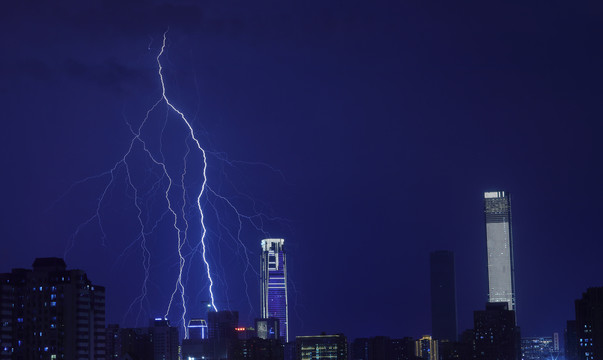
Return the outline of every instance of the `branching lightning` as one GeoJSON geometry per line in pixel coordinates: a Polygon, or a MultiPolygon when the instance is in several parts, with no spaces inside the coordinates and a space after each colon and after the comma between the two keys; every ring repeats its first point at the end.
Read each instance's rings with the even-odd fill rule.
{"type": "MultiPolygon", "coordinates": [[[[251,252],[243,240],[243,224],[250,224],[249,228],[266,237],[270,235],[264,230],[265,222],[281,222],[287,220],[269,216],[257,209],[255,200],[238,189],[224,172],[221,176],[238,197],[251,205],[248,212],[240,210],[232,199],[221,194],[219,188],[210,186],[208,182],[208,157],[231,167],[238,165],[259,166],[266,167],[284,178],[281,172],[264,163],[229,160],[225,154],[207,151],[198,137],[191,123],[182,111],[171,102],[167,95],[162,59],[166,54],[167,30],[163,35],[160,49],[155,58],[157,74],[161,87],[161,95],[146,112],[140,124],[134,126],[126,120],[131,136],[126,151],[109,170],[74,183],[58,201],[75,187],[88,182],[108,178],[96,200],[93,213],[76,227],[65,250],[65,258],[74,247],[76,239],[85,227],[95,224],[99,229],[103,247],[107,245],[108,236],[102,216],[104,204],[117,185],[116,180],[124,176],[128,195],[132,197],[138,230],[136,235],[121,252],[119,259],[123,258],[139,244],[142,257],[143,279],[139,295],[132,301],[123,317],[124,323],[129,314],[135,313],[137,323],[149,303],[147,297],[149,290],[152,260],[156,255],[149,250],[149,237],[160,227],[160,223],[169,219],[170,227],[176,236],[177,274],[163,317],[167,319],[176,307],[182,306],[178,316],[184,331],[184,337],[188,338],[187,318],[188,312],[187,305],[188,299],[186,285],[191,277],[190,273],[195,271],[191,265],[194,256],[200,256],[207,281],[208,305],[212,310],[217,311],[215,292],[216,276],[228,303],[227,284],[210,265],[221,268],[215,252],[210,257],[207,239],[211,232],[212,244],[220,252],[218,242],[226,245],[222,240],[222,232],[234,242],[233,255],[238,255],[243,262],[243,278],[249,308],[253,308],[247,280],[248,272],[258,278],[259,274],[249,256],[251,252]],[[163,136],[167,126],[169,114],[173,114],[181,123],[186,134],[183,143],[186,148],[177,175],[173,169],[175,165],[164,156],[163,136]],[[153,113],[164,107],[166,112],[158,143],[160,148],[153,150],[146,141],[143,132],[153,113]],[[145,188],[136,180],[135,161],[136,154],[143,154],[152,168],[147,169],[146,174],[157,177],[145,188]],[[201,173],[200,190],[190,193],[184,178],[191,175],[189,160],[194,153],[198,154],[200,162],[195,169],[201,173]],[[149,199],[153,199],[155,192],[165,199],[165,207],[158,218],[150,221],[149,199]],[[191,216],[197,219],[200,233],[195,240],[189,234],[191,216]],[[236,224],[229,224],[223,221],[221,214],[227,210],[236,224]],[[208,206],[211,211],[210,217],[215,228],[209,231],[206,223],[208,206]]],[[[162,256],[162,263],[172,260],[162,256]]]]}
{"type": "MultiPolygon", "coordinates": [[[[213,291],[213,280],[211,275],[210,266],[207,261],[206,252],[207,251],[205,241],[207,230],[205,226],[203,210],[201,204],[201,200],[204,194],[207,182],[207,177],[206,173],[207,169],[207,161],[206,152],[196,137],[193,129],[190,123],[182,112],[175,107],[169,100],[166,95],[166,90],[163,75],[163,68],[160,59],[165,49],[167,37],[167,30],[163,35],[163,40],[161,50],[157,57],[158,73],[161,81],[162,93],[162,98],[168,106],[171,109],[179,115],[189,129],[191,138],[195,143],[202,154],[203,160],[203,180],[200,192],[197,197],[197,206],[199,211],[201,227],[202,227],[201,241],[202,247],[202,257],[206,267],[207,275],[209,282],[209,290],[212,308],[217,312],[213,291]]],[[[182,268],[185,261],[180,252],[181,246],[180,235],[178,244],[181,264],[179,275],[179,281],[181,284],[182,268]]],[[[175,223],[177,220],[177,216],[174,211],[175,223]]],[[[184,294],[183,297],[183,306],[186,310],[184,303],[184,294]]],[[[176,228],[180,234],[180,231],[175,224],[176,228]]],[[[181,288],[182,295],[184,292],[183,288],[181,288]]]]}

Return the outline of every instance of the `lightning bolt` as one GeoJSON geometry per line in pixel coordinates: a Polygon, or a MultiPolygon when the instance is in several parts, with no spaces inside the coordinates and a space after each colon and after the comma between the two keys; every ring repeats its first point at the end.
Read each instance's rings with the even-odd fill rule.
{"type": "MultiPolygon", "coordinates": [[[[166,95],[166,89],[163,74],[163,68],[160,59],[164,52],[167,39],[167,30],[163,35],[163,40],[161,49],[156,59],[158,67],[158,74],[161,82],[162,92],[162,98],[171,110],[177,113],[184,122],[188,128],[192,139],[202,153],[203,161],[202,167],[203,169],[203,180],[200,192],[197,197],[197,205],[200,217],[202,232],[200,241],[202,245],[202,259],[205,264],[207,276],[209,281],[209,290],[212,308],[217,312],[217,309],[213,292],[213,280],[211,274],[210,266],[207,260],[207,249],[205,241],[207,231],[204,220],[204,213],[201,204],[201,200],[204,194],[207,183],[207,177],[206,173],[207,169],[207,158],[205,149],[201,145],[198,139],[196,138],[195,133],[190,123],[182,112],[175,107],[169,100],[166,95]]],[[[181,283],[182,271],[182,267],[181,265],[179,275],[179,280],[181,283]]],[[[185,261],[181,253],[180,254],[181,261],[185,261]]],[[[181,244],[179,238],[179,253],[181,244]]]]}
{"type": "Polygon", "coordinates": [[[266,167],[286,181],[282,172],[265,163],[230,160],[225,153],[207,151],[198,137],[189,119],[168,97],[162,60],[166,54],[168,31],[164,31],[160,48],[155,58],[156,73],[161,85],[161,94],[148,109],[138,125],[134,126],[126,119],[131,136],[126,150],[110,169],[102,173],[75,182],[55,203],[59,201],[76,186],[91,181],[106,179],[95,202],[94,211],[71,234],[64,256],[74,247],[76,239],[85,227],[94,224],[99,228],[103,246],[107,246],[108,237],[102,217],[104,205],[115,188],[117,179],[124,177],[127,194],[133,201],[138,231],[121,252],[117,260],[123,259],[139,245],[142,256],[142,269],[144,278],[138,295],[130,304],[123,317],[124,324],[130,313],[135,315],[137,324],[144,311],[151,313],[148,298],[152,263],[156,264],[156,255],[149,250],[150,237],[165,219],[169,219],[170,231],[174,231],[177,242],[175,255],[161,257],[162,263],[175,261],[177,274],[163,317],[167,318],[177,306],[182,306],[179,321],[184,331],[184,337],[188,339],[187,316],[187,285],[191,276],[193,257],[200,256],[206,277],[209,296],[208,307],[217,312],[215,286],[219,284],[227,304],[231,303],[228,297],[228,284],[212,266],[216,266],[224,274],[218,259],[222,257],[221,245],[230,246],[223,238],[223,234],[235,244],[227,250],[239,256],[243,263],[243,279],[249,308],[253,311],[252,301],[249,292],[248,273],[259,277],[259,273],[252,264],[250,251],[243,240],[244,224],[251,224],[249,228],[266,238],[271,236],[264,228],[266,222],[288,222],[283,218],[271,216],[259,210],[256,200],[238,189],[222,167],[222,181],[219,186],[228,185],[240,200],[252,205],[242,212],[233,199],[222,195],[219,188],[212,188],[208,183],[208,159],[234,168],[241,165],[266,167]],[[173,168],[174,163],[166,159],[163,152],[163,137],[171,114],[183,125],[185,153],[175,175],[173,168]],[[158,150],[152,151],[142,135],[151,117],[160,108],[165,110],[165,117],[158,142],[158,150]],[[202,177],[199,192],[189,192],[184,179],[193,173],[190,169],[198,171],[197,175],[202,177]],[[164,198],[166,207],[153,222],[150,218],[149,201],[164,198]],[[146,178],[142,184],[138,178],[140,171],[135,167],[141,164],[135,162],[137,154],[142,154],[150,167],[145,169],[146,178]],[[190,218],[199,219],[200,235],[194,238],[189,236],[190,218]],[[233,223],[226,223],[222,216],[224,211],[232,215],[233,223]],[[209,234],[215,247],[210,255],[207,242],[209,234]],[[188,160],[193,153],[198,154],[197,160],[188,160]],[[151,175],[155,177],[150,185],[146,183],[151,175]],[[200,161],[194,167],[190,167],[191,161],[200,161]],[[211,231],[207,228],[206,221],[212,224],[211,231]]]}

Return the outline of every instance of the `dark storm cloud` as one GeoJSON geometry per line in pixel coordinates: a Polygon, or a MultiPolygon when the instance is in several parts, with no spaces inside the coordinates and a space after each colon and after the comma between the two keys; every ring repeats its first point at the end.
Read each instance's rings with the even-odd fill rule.
{"type": "Polygon", "coordinates": [[[202,11],[197,5],[190,3],[134,1],[112,1],[92,1],[83,3],[79,1],[45,2],[46,1],[15,2],[5,8],[0,18],[5,22],[22,21],[28,21],[72,29],[73,31],[106,36],[118,31],[121,35],[138,35],[156,31],[160,28],[165,28],[169,26],[190,30],[198,26],[202,19],[202,11]]]}
{"type": "MultiPolygon", "coordinates": [[[[14,61],[2,66],[7,67],[11,70],[6,73],[13,79],[26,79],[45,81],[50,81],[55,73],[55,72],[48,64],[37,59],[21,59],[23,60],[14,61]]],[[[7,79],[5,76],[5,82],[7,79]]]]}
{"type": "Polygon", "coordinates": [[[94,84],[111,91],[124,91],[131,88],[144,87],[148,87],[152,85],[147,72],[138,68],[129,67],[119,63],[114,60],[107,60],[97,65],[86,64],[73,59],[68,59],[61,68],[61,73],[76,79],[80,79],[86,82],[94,84]]]}
{"type": "Polygon", "coordinates": [[[87,11],[69,19],[76,28],[87,28],[93,31],[97,27],[101,27],[112,30],[124,35],[143,35],[155,32],[159,29],[165,29],[169,27],[179,28],[185,31],[192,31],[199,26],[203,19],[202,12],[200,8],[194,5],[166,3],[157,3],[152,6],[145,6],[139,2],[126,2],[117,1],[113,2],[106,2],[101,7],[87,11]]]}

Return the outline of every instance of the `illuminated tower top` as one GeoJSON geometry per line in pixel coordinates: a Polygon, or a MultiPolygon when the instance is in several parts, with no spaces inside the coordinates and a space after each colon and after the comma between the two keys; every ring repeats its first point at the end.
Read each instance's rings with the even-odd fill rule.
{"type": "Polygon", "coordinates": [[[270,251],[279,252],[283,251],[284,239],[276,239],[270,238],[272,239],[265,239],[261,241],[261,243],[263,251],[270,251]]]}
{"type": "Polygon", "coordinates": [[[511,221],[511,205],[510,194],[504,191],[484,192],[484,202],[488,260],[489,302],[507,302],[509,310],[515,310],[515,293],[514,274],[513,243],[511,221]]]}
{"type": "Polygon", "coordinates": [[[287,287],[286,262],[285,254],[283,245],[285,239],[265,239],[261,241],[262,250],[261,261],[261,270],[262,302],[261,308],[262,314],[262,318],[266,319],[271,318],[275,318],[279,320],[279,337],[288,343],[288,310],[287,287]]]}

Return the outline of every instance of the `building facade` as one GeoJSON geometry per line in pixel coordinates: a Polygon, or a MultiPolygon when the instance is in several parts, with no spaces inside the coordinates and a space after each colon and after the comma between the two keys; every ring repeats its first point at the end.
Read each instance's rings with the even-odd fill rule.
{"type": "Polygon", "coordinates": [[[255,326],[257,337],[264,339],[280,339],[279,334],[280,336],[279,327],[279,320],[275,318],[269,318],[267,319],[255,319],[255,326]]]}
{"type": "Polygon", "coordinates": [[[446,340],[453,342],[457,340],[457,318],[456,295],[454,253],[450,251],[435,251],[430,254],[430,277],[431,299],[432,331],[433,337],[438,340],[446,340]]]}
{"type": "Polygon", "coordinates": [[[154,360],[179,360],[179,346],[180,344],[178,327],[171,327],[167,319],[158,318],[151,320],[148,330],[153,346],[154,360]]]}
{"type": "Polygon", "coordinates": [[[419,358],[426,360],[439,360],[438,349],[438,341],[434,339],[429,335],[426,335],[419,339],[415,341],[415,355],[419,358]]]}
{"type": "Polygon", "coordinates": [[[329,335],[322,334],[324,335],[308,336],[296,336],[296,360],[348,360],[348,343],[346,338],[343,334],[329,335]]]}
{"type": "Polygon", "coordinates": [[[554,339],[555,335],[548,337],[526,337],[521,339],[521,346],[522,360],[545,360],[556,359],[559,355],[559,351],[558,340],[556,344],[554,339]]]}
{"type": "Polygon", "coordinates": [[[575,312],[576,316],[575,327],[575,331],[578,360],[597,360],[603,358],[603,287],[593,287],[588,289],[583,293],[582,298],[575,301],[575,312]]]}
{"type": "Polygon", "coordinates": [[[128,356],[135,359],[164,360],[179,360],[179,332],[177,327],[172,327],[167,319],[159,318],[150,320],[149,327],[133,328],[121,328],[117,325],[113,324],[109,325],[106,330],[107,338],[107,360],[112,359],[122,359],[128,356]]]}
{"type": "Polygon", "coordinates": [[[188,327],[189,339],[204,339],[208,338],[208,327],[207,323],[205,319],[201,319],[195,318],[197,319],[190,319],[188,327]]]}
{"type": "Polygon", "coordinates": [[[489,302],[504,302],[508,304],[508,309],[515,311],[515,292],[514,269],[513,244],[511,216],[511,201],[510,194],[504,191],[484,192],[486,236],[487,242],[488,268],[489,292],[489,302]]]}
{"type": "Polygon", "coordinates": [[[474,311],[474,340],[473,344],[474,348],[474,359],[479,360],[517,360],[521,359],[520,343],[520,333],[515,321],[515,312],[508,309],[508,304],[505,302],[488,302],[485,310],[474,311]]]}
{"type": "Polygon", "coordinates": [[[574,320],[567,321],[564,336],[565,344],[564,342],[565,360],[578,360],[579,358],[580,348],[578,344],[578,338],[577,336],[576,321],[574,320]]]}
{"type": "Polygon", "coordinates": [[[280,337],[283,341],[288,342],[288,309],[287,286],[286,258],[284,248],[284,239],[265,239],[261,241],[262,250],[261,259],[261,290],[262,302],[261,306],[262,318],[277,318],[279,321],[279,333],[280,337]]]}
{"type": "Polygon", "coordinates": [[[182,359],[198,360],[205,359],[218,360],[237,359],[237,355],[239,347],[239,330],[244,329],[239,327],[239,313],[236,311],[222,310],[224,311],[210,311],[208,314],[207,326],[208,338],[191,337],[182,341],[182,359]]]}
{"type": "Polygon", "coordinates": [[[86,273],[80,270],[67,270],[64,260],[59,258],[37,258],[33,264],[33,270],[25,269],[13,269],[11,273],[0,274],[0,359],[26,360],[31,359],[52,360],[56,359],[93,360],[104,360],[106,355],[105,342],[105,287],[92,284],[88,279],[86,273]]]}

